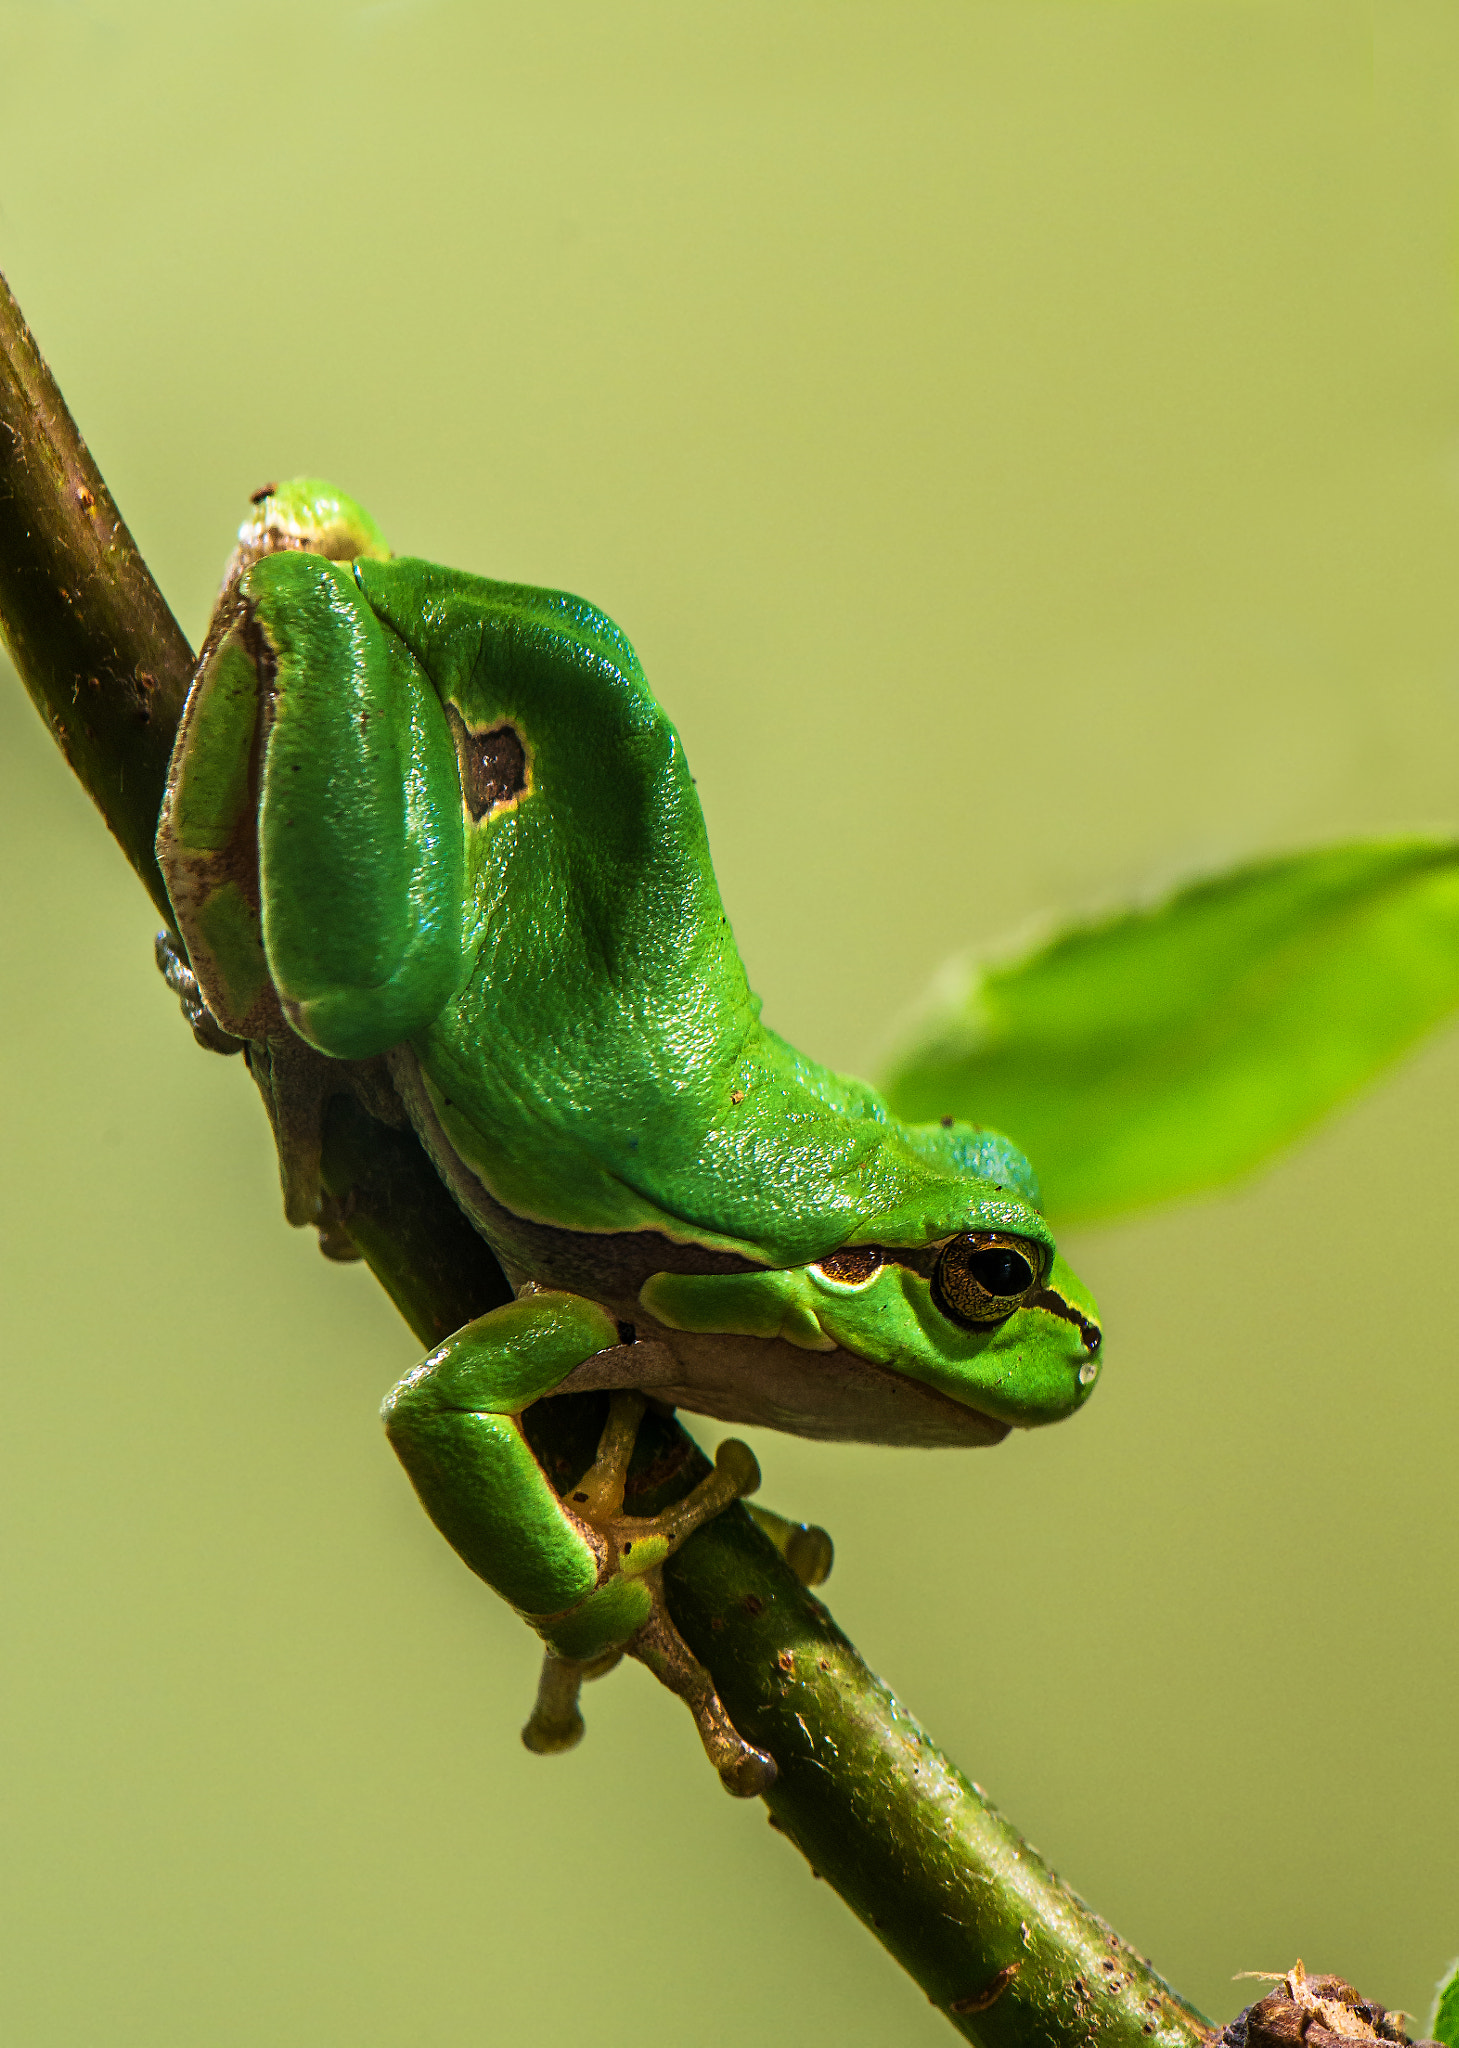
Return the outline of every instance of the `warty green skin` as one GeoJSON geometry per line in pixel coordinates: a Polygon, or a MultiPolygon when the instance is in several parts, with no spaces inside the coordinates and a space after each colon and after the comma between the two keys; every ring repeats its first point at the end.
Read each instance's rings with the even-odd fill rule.
{"type": "MultiPolygon", "coordinates": [[[[848,1440],[978,1444],[1073,1413],[1093,1388],[1099,1335],[1094,1305],[1056,1252],[1028,1165],[1005,1139],[962,1123],[901,1124],[872,1089],[809,1061],[762,1024],[720,900],[683,747],[618,628],[583,600],[387,556],[377,530],[341,495],[307,479],[273,494],[243,542],[178,735],[158,853],[201,992],[218,1023],[253,1046],[255,1071],[285,1077],[298,1039],[354,1076],[376,1062],[443,1177],[520,1295],[451,1338],[392,1393],[386,1423],[429,1512],[468,1563],[529,1617],[560,1656],[583,1660],[631,1639],[650,1609],[642,1558],[629,1565],[621,1532],[560,1500],[534,1461],[517,1419],[531,1402],[563,1390],[634,1388],[711,1415],[848,1440]],[[982,1231],[1025,1245],[1039,1282],[1003,1321],[967,1328],[942,1311],[933,1272],[940,1245],[982,1231]],[[821,1263],[848,1247],[876,1247],[880,1258],[849,1277],[821,1263]],[[300,549],[312,530],[330,537],[329,558],[300,549]]],[[[274,1109],[295,1220],[309,1220],[317,1141],[276,1082],[274,1109]]]]}

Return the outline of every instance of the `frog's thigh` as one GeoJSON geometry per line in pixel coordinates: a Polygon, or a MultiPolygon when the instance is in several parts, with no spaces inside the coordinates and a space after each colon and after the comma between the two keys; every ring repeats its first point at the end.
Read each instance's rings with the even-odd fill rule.
{"type": "Polygon", "coordinates": [[[600,1560],[585,1526],[566,1512],[525,1440],[518,1417],[535,1400],[553,1389],[588,1356],[617,1343],[617,1326],[597,1305],[566,1293],[543,1291],[505,1305],[464,1326],[393,1388],[382,1409],[387,1431],[428,1514],[470,1568],[526,1615],[557,1613],[583,1599],[597,1584],[600,1560]]]}

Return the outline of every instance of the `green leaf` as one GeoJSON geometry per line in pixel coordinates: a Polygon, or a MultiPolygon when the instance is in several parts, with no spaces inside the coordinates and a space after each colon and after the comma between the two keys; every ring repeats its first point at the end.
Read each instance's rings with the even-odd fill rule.
{"type": "Polygon", "coordinates": [[[1435,2007],[1429,2027],[1429,2035],[1444,2044],[1446,2048],[1459,2048],[1459,1959],[1456,1959],[1439,1985],[1435,2007]]]}
{"type": "Polygon", "coordinates": [[[883,1088],[896,1113],[919,1122],[950,1114],[1004,1131],[1024,1148],[1042,1182],[1048,1213],[1061,1221],[1104,1217],[1221,1183],[1257,1165],[1363,1084],[1459,1003],[1459,844],[1413,839],[1341,846],[1242,867],[1189,886],[1156,905],[1073,927],[1018,957],[957,963],[944,976],[919,1038],[895,1065],[883,1088]]]}

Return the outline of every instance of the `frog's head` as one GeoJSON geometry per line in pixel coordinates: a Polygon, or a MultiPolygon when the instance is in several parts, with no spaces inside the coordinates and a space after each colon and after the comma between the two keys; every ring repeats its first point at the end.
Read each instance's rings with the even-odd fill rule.
{"type": "Polygon", "coordinates": [[[1038,1181],[1023,1154],[1003,1135],[947,1118],[938,1124],[900,1127],[899,1137],[931,1172],[909,1202],[864,1223],[851,1240],[804,1270],[820,1328],[841,1347],[923,1382],[1002,1423],[1028,1427],[1059,1420],[1082,1405],[1098,1380],[1102,1334],[1095,1303],[1060,1256],[1040,1209],[1038,1181]]]}
{"type": "MultiPolygon", "coordinates": [[[[733,1332],[786,1342],[811,1352],[840,1350],[929,1389],[996,1424],[991,1441],[1011,1427],[1034,1427],[1064,1418],[1083,1404],[1098,1381],[1102,1333],[1095,1304],[1060,1255],[1039,1208],[1037,1184],[1023,1155],[998,1134],[950,1123],[898,1129],[891,1138],[920,1162],[894,1206],[864,1216],[853,1234],[805,1263],[737,1273],[657,1273],[640,1290],[640,1304],[666,1326],[698,1332],[733,1332]]],[[[954,1431],[947,1441],[974,1440],[954,1431]]]]}
{"type": "Polygon", "coordinates": [[[279,552],[305,552],[344,562],[360,559],[389,560],[391,551],[377,523],[359,503],[321,478],[300,477],[262,486],[251,496],[252,511],[239,528],[237,546],[225,569],[223,588],[226,593],[246,569],[267,555],[279,552]]]}
{"type": "Polygon", "coordinates": [[[1042,1218],[986,1184],[971,1202],[965,1228],[920,1245],[863,1242],[844,1246],[803,1269],[804,1297],[825,1337],[841,1348],[931,1386],[952,1399],[1006,1425],[1032,1427],[1063,1419],[1083,1404],[1098,1380],[1102,1334],[1094,1302],[1056,1251],[1042,1218]]]}

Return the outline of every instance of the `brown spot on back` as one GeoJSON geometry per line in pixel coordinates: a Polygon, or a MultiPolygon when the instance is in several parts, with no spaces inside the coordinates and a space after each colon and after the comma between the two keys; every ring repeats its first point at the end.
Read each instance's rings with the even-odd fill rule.
{"type": "Polygon", "coordinates": [[[522,794],[527,788],[527,756],[520,734],[510,722],[503,722],[479,733],[468,729],[454,705],[445,706],[458,758],[464,798],[473,817],[477,822],[522,794]]]}

